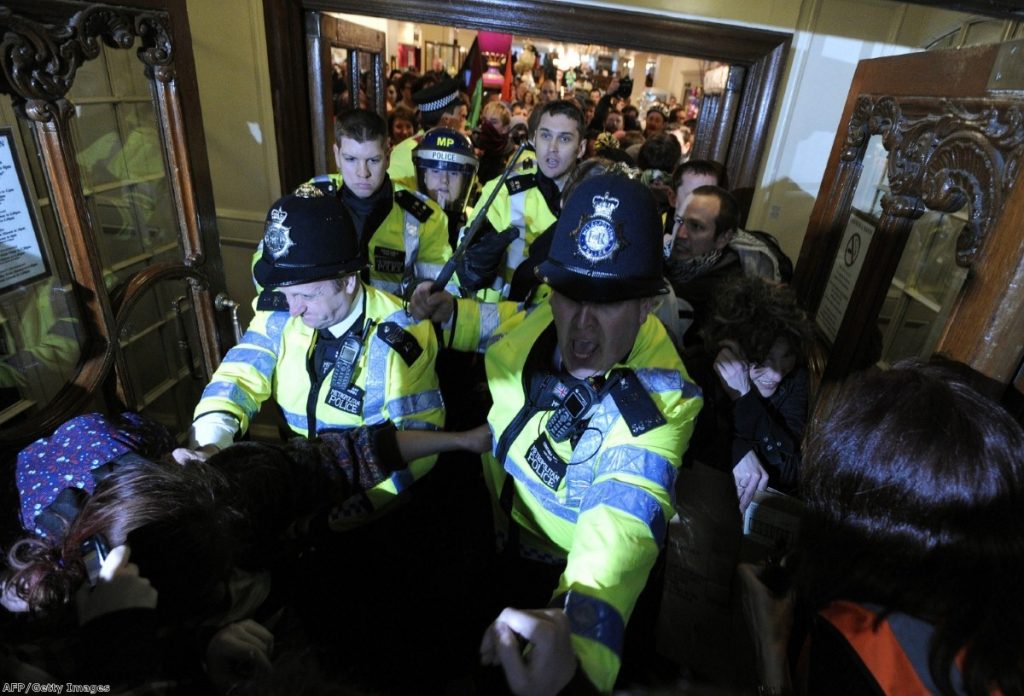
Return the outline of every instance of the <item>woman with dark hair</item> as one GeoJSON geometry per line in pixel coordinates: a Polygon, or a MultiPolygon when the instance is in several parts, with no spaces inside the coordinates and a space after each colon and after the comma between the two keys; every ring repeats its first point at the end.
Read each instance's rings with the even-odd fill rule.
{"type": "Polygon", "coordinates": [[[770,486],[785,492],[795,492],[800,464],[800,443],[807,415],[808,389],[807,355],[813,337],[811,325],[790,289],[755,278],[739,278],[715,300],[714,310],[703,328],[704,346],[684,354],[684,361],[704,393],[705,403],[687,456],[733,473],[741,510],[746,509],[756,492],[770,486]]]}
{"type": "Polygon", "coordinates": [[[388,124],[389,144],[392,148],[399,143],[414,135],[416,131],[416,117],[414,112],[402,106],[396,106],[388,115],[388,124]]]}
{"type": "MultiPolygon", "coordinates": [[[[801,526],[795,588],[795,626],[807,632],[803,653],[794,686],[803,694],[1024,694],[1024,608],[1017,597],[1024,566],[1024,431],[1003,409],[973,389],[965,366],[944,361],[925,364],[915,360],[897,363],[888,371],[863,373],[848,380],[816,414],[807,434],[801,488],[806,507],[801,526]]],[[[768,594],[747,566],[744,579],[759,608],[772,605],[768,594]]],[[[784,640],[762,646],[766,664],[784,665],[784,640]]],[[[761,625],[758,636],[774,632],[761,625]]],[[[786,686],[776,678],[769,688],[786,686]]]]}
{"type": "MultiPolygon", "coordinates": [[[[167,458],[155,462],[130,453],[95,469],[95,491],[59,508],[64,528],[45,537],[30,535],[15,543],[8,554],[8,571],[2,582],[5,606],[58,621],[66,614],[79,590],[97,581],[89,575],[89,555],[98,543],[111,549],[128,544],[132,562],[157,592],[157,624],[186,632],[191,642],[253,615],[269,594],[263,572],[278,566],[301,548],[301,542],[283,542],[281,535],[293,524],[361,494],[405,466],[405,462],[430,454],[459,449],[480,452],[490,448],[490,433],[485,428],[459,433],[396,431],[391,424],[322,434],[316,440],[297,438],[282,444],[238,443],[208,458],[181,466],[167,458]]],[[[91,675],[118,675],[126,655],[138,653],[138,645],[118,644],[101,656],[106,665],[87,664],[91,675]]],[[[69,679],[91,660],[59,660],[69,679]]],[[[78,655],[95,653],[88,641],[82,641],[78,655]]],[[[178,660],[169,671],[179,677],[183,664],[178,660]]],[[[116,641],[119,631],[103,632],[116,641]]],[[[183,667],[195,671],[198,662],[183,667]]]]}

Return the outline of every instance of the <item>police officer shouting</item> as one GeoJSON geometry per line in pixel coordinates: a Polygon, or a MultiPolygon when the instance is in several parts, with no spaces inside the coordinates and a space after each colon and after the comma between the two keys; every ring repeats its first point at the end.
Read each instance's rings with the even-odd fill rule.
{"type": "Polygon", "coordinates": [[[518,591],[532,583],[535,587],[498,599],[521,606],[557,606],[564,611],[572,628],[572,643],[584,675],[603,693],[612,690],[619,669],[626,625],[664,541],[667,521],[673,513],[670,492],[702,401],[661,324],[650,313],[656,296],[666,291],[661,274],[660,221],[653,198],[642,184],[619,176],[605,175],[585,180],[569,198],[559,220],[549,256],[538,268],[551,296],[522,310],[513,303],[481,304],[418,286],[412,298],[412,312],[443,324],[445,340],[455,349],[483,351],[494,404],[487,418],[495,439],[493,453],[485,456],[484,468],[499,530],[517,566],[518,591]],[[547,560],[547,572],[523,558],[547,560]]]}
{"type": "MultiPolygon", "coordinates": [[[[437,344],[432,326],[412,322],[396,298],[361,282],[359,272],[368,264],[348,211],[328,185],[307,184],[276,202],[268,213],[261,255],[254,268],[255,279],[266,289],[258,305],[274,309],[257,311],[241,342],[228,352],[199,401],[190,435],[190,450],[176,450],[175,459],[201,458],[231,443],[238,434],[245,432],[263,402],[273,396],[292,432],[310,438],[321,432],[391,422],[400,429],[440,429],[445,417],[434,367],[437,344]]],[[[407,472],[398,472],[345,508],[345,515],[356,517],[389,501],[432,468],[435,457],[413,460],[407,472]]]]}

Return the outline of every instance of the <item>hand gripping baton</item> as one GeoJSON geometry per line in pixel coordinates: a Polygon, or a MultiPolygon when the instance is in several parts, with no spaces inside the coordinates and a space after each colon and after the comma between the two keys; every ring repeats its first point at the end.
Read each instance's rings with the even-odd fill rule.
{"type": "Polygon", "coordinates": [[[454,274],[457,264],[466,253],[469,246],[479,230],[498,192],[503,186],[524,151],[530,144],[529,140],[524,140],[513,155],[487,199],[475,216],[473,221],[466,231],[460,244],[452,256],[445,264],[432,284],[431,292],[436,292],[444,289],[454,274]]]}

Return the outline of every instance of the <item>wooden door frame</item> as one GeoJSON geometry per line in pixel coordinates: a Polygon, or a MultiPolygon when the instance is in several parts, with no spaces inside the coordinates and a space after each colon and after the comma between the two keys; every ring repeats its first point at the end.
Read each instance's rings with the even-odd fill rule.
{"type": "Polygon", "coordinates": [[[934,351],[967,364],[1001,385],[1012,381],[1022,362],[1021,329],[1024,324],[1024,262],[1018,230],[1024,227],[1024,189],[1018,185],[1024,158],[1024,129],[1019,124],[1020,98],[990,91],[988,83],[1003,43],[968,48],[933,51],[860,61],[858,65],[796,266],[793,285],[804,307],[814,312],[822,301],[849,217],[867,143],[871,135],[880,135],[890,156],[888,178],[891,190],[882,203],[883,213],[873,236],[829,356],[823,381],[838,381],[864,365],[873,353],[870,334],[863,328],[874,326],[914,221],[926,208],[950,213],[970,201],[970,217],[957,242],[957,263],[970,270],[934,351]]]}
{"type": "Polygon", "coordinates": [[[225,290],[208,162],[185,0],[116,0],[103,4],[68,1],[13,0],[0,7],[0,31],[11,49],[21,45],[34,47],[34,51],[10,51],[0,56],[0,91],[11,96],[16,110],[33,123],[54,199],[54,207],[68,252],[71,274],[83,311],[82,321],[89,329],[78,372],[37,419],[0,431],[0,445],[12,452],[79,412],[97,393],[104,396],[109,411],[134,403],[127,380],[117,377],[128,373],[116,343],[127,311],[157,281],[170,276],[187,277],[200,330],[206,338],[200,361],[208,379],[226,348],[215,337],[231,335],[229,318],[215,314],[212,297],[225,290]],[[154,107],[161,118],[161,134],[168,160],[176,221],[183,234],[183,257],[176,270],[158,264],[139,274],[113,298],[107,292],[91,222],[79,184],[81,180],[67,127],[71,107],[65,96],[81,63],[96,56],[101,41],[136,51],[154,78],[154,107]],[[180,84],[193,85],[182,92],[180,84]]]}
{"type": "MultiPolygon", "coordinates": [[[[346,78],[350,85],[358,85],[360,78],[359,54],[371,55],[374,73],[367,98],[375,110],[384,115],[384,66],[386,46],[384,33],[316,12],[306,12],[305,37],[308,58],[309,104],[323,103],[324,108],[311,114],[311,124],[315,171],[319,173],[327,172],[334,162],[334,106],[330,77],[332,69],[331,48],[346,48],[349,72],[346,78]]],[[[358,106],[358,90],[350,90],[350,106],[358,106]]]]}
{"type": "MultiPolygon", "coordinates": [[[[574,5],[548,0],[459,0],[454,13],[452,3],[439,3],[433,0],[390,0],[375,7],[375,15],[412,22],[542,36],[556,40],[609,45],[635,50],[721,61],[746,68],[746,87],[739,101],[727,159],[730,182],[734,188],[753,191],[768,144],[768,135],[783,77],[792,34],[712,23],[669,18],[653,14],[574,5]]],[[[365,14],[368,6],[361,0],[265,0],[264,8],[282,190],[289,190],[318,172],[314,171],[303,31],[304,12],[310,10],[365,14]]]]}

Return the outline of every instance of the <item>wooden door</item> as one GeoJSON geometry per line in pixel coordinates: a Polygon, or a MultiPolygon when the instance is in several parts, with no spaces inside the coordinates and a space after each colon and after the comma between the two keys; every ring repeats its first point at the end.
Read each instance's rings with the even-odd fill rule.
{"type": "Polygon", "coordinates": [[[0,463],[7,477],[17,449],[79,412],[132,409],[156,418],[178,433],[186,430],[199,394],[234,337],[229,316],[215,308],[217,295],[225,306],[224,283],[184,0],[138,0],[130,5],[37,1],[8,3],[0,8],[4,50],[0,56],[0,171],[4,184],[0,196],[0,381],[0,463]]]}
{"type": "Polygon", "coordinates": [[[386,41],[384,33],[316,11],[307,11],[305,15],[309,96],[315,171],[309,174],[325,174],[336,169],[333,151],[335,140],[333,127],[336,114],[341,108],[354,108],[360,106],[359,85],[363,84],[363,70],[368,71],[365,106],[385,116],[385,65],[386,41]],[[347,64],[346,74],[342,76],[348,88],[348,99],[341,105],[341,94],[332,89],[335,65],[347,64]]]}
{"type": "Polygon", "coordinates": [[[806,307],[815,313],[820,336],[829,351],[824,380],[837,380],[856,369],[876,362],[941,353],[970,365],[1000,385],[1010,384],[1020,369],[1024,346],[1024,192],[1019,180],[1024,154],[1021,41],[973,48],[922,53],[863,61],[858,66],[795,271],[794,285],[806,307]]]}

